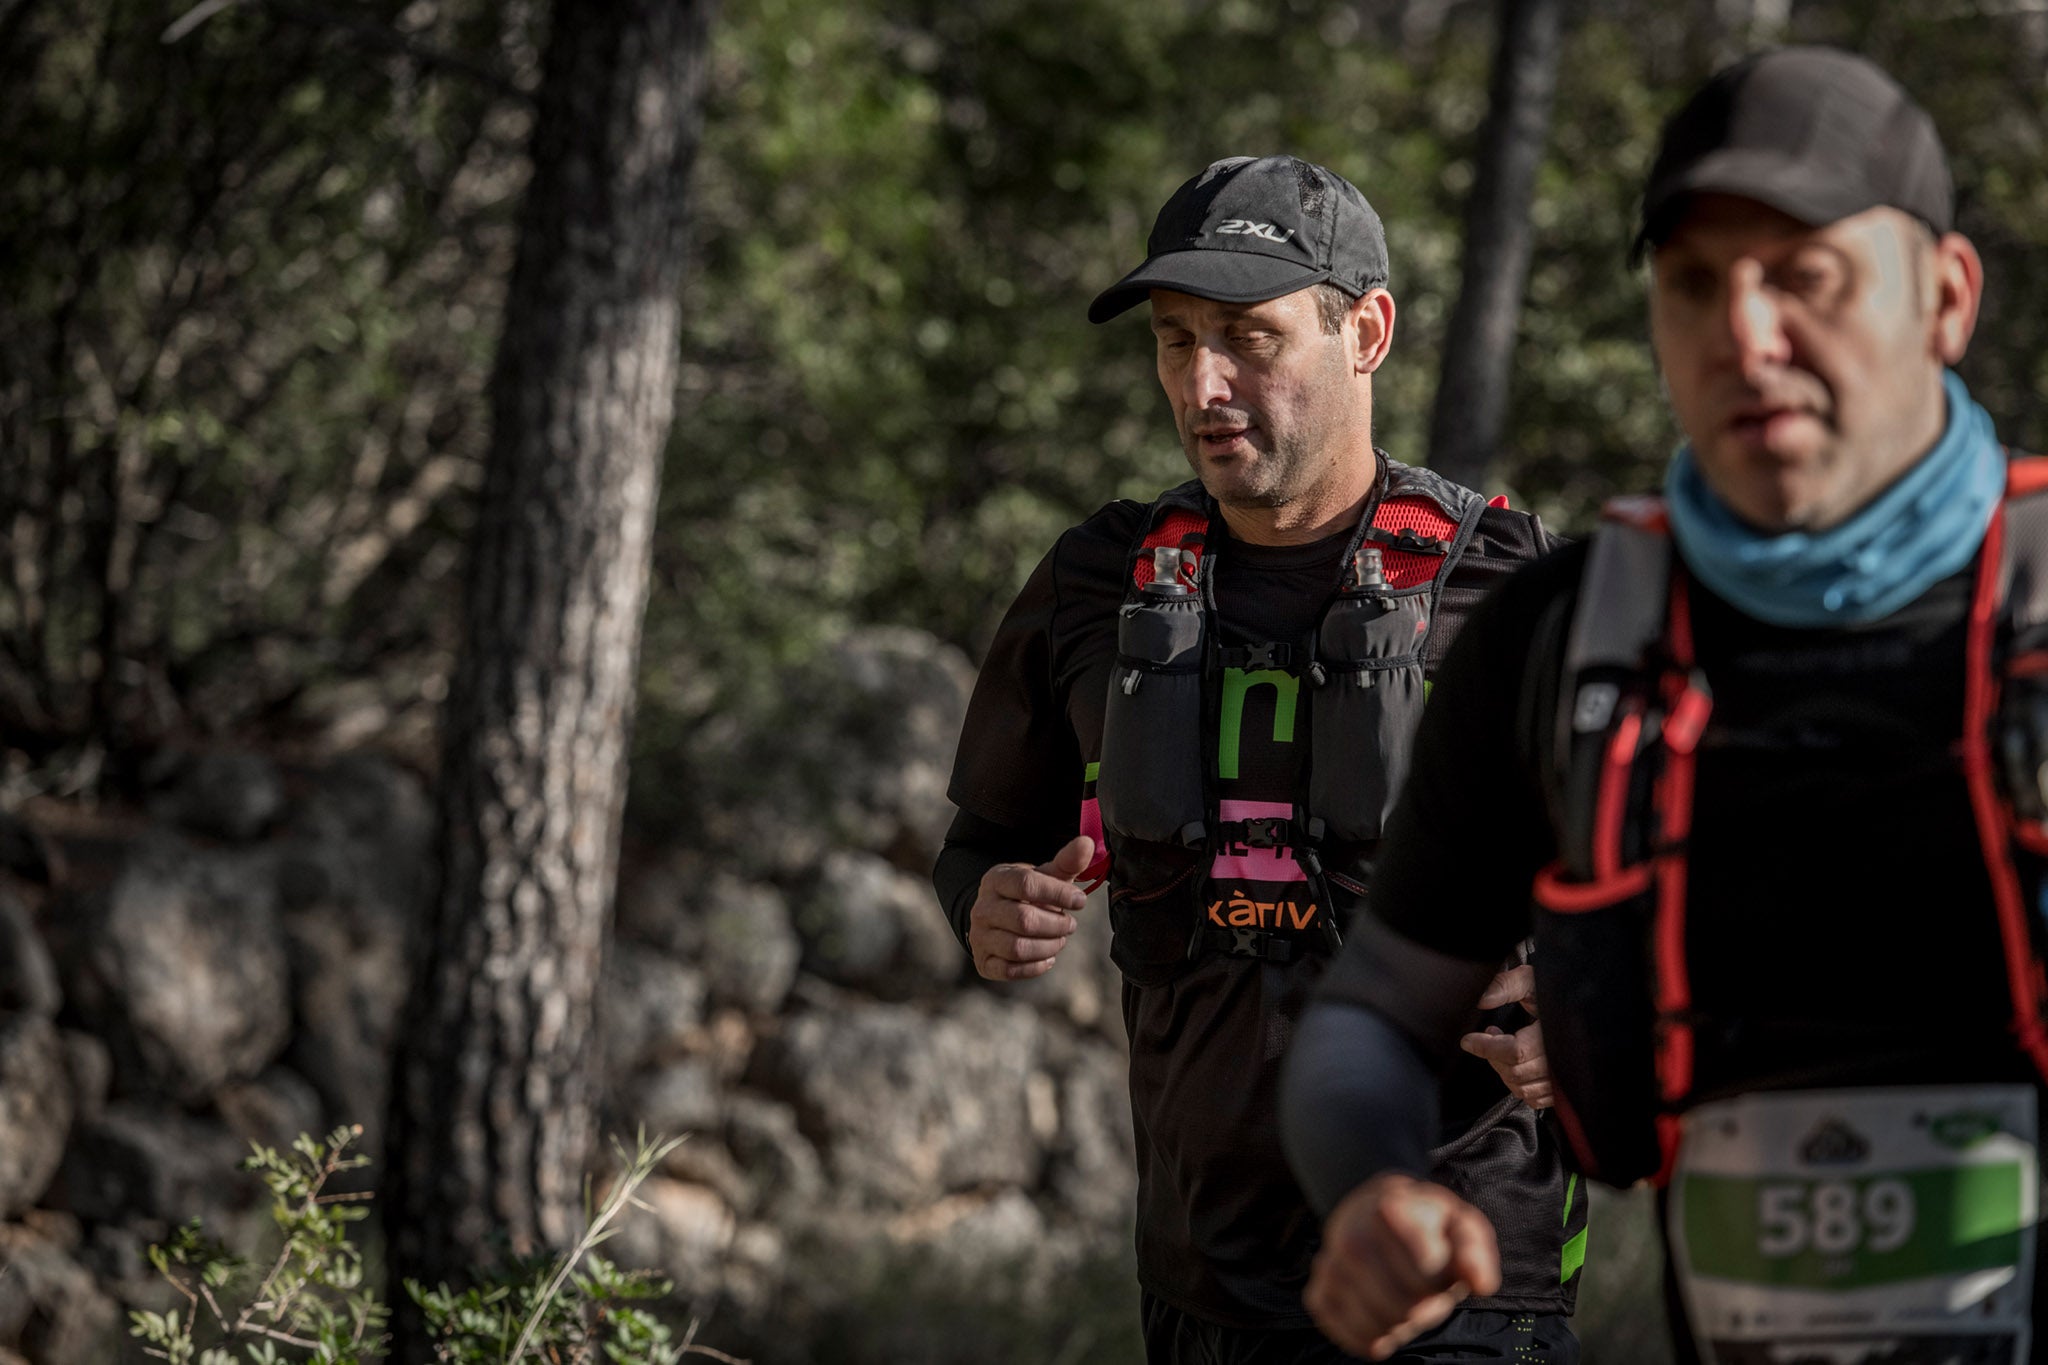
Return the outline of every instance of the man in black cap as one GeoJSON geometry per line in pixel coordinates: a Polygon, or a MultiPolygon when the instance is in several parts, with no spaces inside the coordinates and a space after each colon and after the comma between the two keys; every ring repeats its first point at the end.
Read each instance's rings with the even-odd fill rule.
{"type": "MultiPolygon", "coordinates": [[[[1096,323],[1148,303],[1160,379],[1194,478],[1148,505],[1116,501],[1061,537],[1010,608],[988,653],[964,729],[950,792],[960,810],[934,874],[941,901],[981,976],[1014,981],[1049,971],[1073,930],[1084,883],[1108,878],[1113,960],[1122,972],[1139,1177],[1137,1242],[1148,1358],[1155,1362],[1336,1362],[1347,1358],[1313,1329],[1300,1301],[1318,1229],[1279,1149],[1278,1063],[1304,1000],[1359,908],[1429,675],[1479,595],[1549,543],[1537,521],[1379,453],[1371,444],[1372,376],[1389,354],[1395,319],[1382,226],[1359,190],[1328,170],[1288,157],[1221,160],[1184,184],[1158,214],[1146,261],[1093,302],[1096,323]]],[[[1439,1171],[1513,1226],[1503,1281],[1412,1350],[1412,1359],[1571,1361],[1577,1354],[1568,1327],[1584,1213],[1545,1124],[1478,1060],[1454,1075],[1439,1171]]]]}
{"type": "Polygon", "coordinates": [[[1533,934],[1536,995],[1560,1121],[1588,1174],[1617,1185],[1650,1178],[1660,1186],[1672,1324],[1687,1357],[1721,1362],[2042,1361],[2037,1103],[2048,1068],[2041,951],[2048,731],[2048,480],[2042,460],[2009,456],[1953,371],[1972,336],[1983,282],[1978,253],[1953,227],[1949,172],[1932,121],[1893,80],[1861,57],[1792,47],[1756,56],[1718,75],[1668,123],[1644,199],[1636,252],[1648,252],[1651,342],[1685,440],[1659,497],[1617,500],[1593,538],[1530,568],[1477,612],[1443,667],[1374,887],[1373,905],[1301,1026],[1285,1084],[1287,1146],[1307,1189],[1330,1216],[1307,1302],[1332,1338],[1365,1355],[1389,1351],[1495,1273],[1488,1213],[1427,1175],[1435,1069],[1454,1047],[1501,951],[1533,934]]]}

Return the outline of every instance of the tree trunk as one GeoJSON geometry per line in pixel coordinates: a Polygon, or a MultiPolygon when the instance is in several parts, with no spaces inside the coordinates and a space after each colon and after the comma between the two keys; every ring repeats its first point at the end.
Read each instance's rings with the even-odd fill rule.
{"type": "Polygon", "coordinates": [[[1499,0],[1499,39],[1491,74],[1489,111],[1482,126],[1467,214],[1460,293],[1447,330],[1430,437],[1430,466],[1453,480],[1478,488],[1488,479],[1502,433],[1513,350],[1531,247],[1530,204],[1547,137],[1561,46],[1561,0],[1499,0]]]}
{"type": "MultiPolygon", "coordinates": [[[[444,869],[416,976],[392,1109],[392,1196],[386,1211],[398,1273],[436,1284],[503,1255],[566,1247],[579,1235],[596,1084],[591,1017],[614,891],[618,834],[661,453],[672,424],[677,380],[687,174],[697,143],[709,0],[624,0],[557,9],[533,134],[533,163],[492,387],[493,432],[469,565],[462,638],[445,719],[439,794],[444,869]]],[[[429,1360],[417,1322],[402,1312],[395,1359],[429,1360]]]]}

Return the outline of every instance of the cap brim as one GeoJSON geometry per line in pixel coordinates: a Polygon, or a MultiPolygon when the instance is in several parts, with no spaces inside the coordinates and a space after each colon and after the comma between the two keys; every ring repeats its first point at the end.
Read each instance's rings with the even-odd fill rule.
{"type": "Polygon", "coordinates": [[[1095,298],[1088,310],[1089,321],[1102,324],[1144,301],[1152,289],[1167,289],[1221,302],[1246,303],[1276,298],[1330,279],[1330,271],[1308,269],[1299,262],[1249,252],[1188,249],[1151,258],[1095,298]]]}
{"type": "Polygon", "coordinates": [[[1660,189],[1656,201],[1644,203],[1640,225],[1630,247],[1630,262],[1639,262],[1649,246],[1667,236],[1685,200],[1699,193],[1723,193],[1751,199],[1781,211],[1809,226],[1821,226],[1876,206],[1865,189],[1818,174],[1810,160],[1789,157],[1781,152],[1745,148],[1727,149],[1708,154],[1660,189]]]}

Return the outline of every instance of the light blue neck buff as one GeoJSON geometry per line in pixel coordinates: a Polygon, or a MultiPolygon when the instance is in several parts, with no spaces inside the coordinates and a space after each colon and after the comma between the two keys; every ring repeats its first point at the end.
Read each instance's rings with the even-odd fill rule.
{"type": "Polygon", "coordinates": [[[1710,589],[1748,615],[1784,627],[1824,627],[1864,623],[1886,617],[1971,561],[2005,486],[2006,460],[1989,418],[1953,372],[1943,372],[1949,421],[1935,446],[1889,488],[1844,523],[1822,532],[1761,533],[1740,520],[1707,489],[1688,446],[1680,446],[1667,472],[1665,495],[1674,539],[1687,567],[1710,589]]]}

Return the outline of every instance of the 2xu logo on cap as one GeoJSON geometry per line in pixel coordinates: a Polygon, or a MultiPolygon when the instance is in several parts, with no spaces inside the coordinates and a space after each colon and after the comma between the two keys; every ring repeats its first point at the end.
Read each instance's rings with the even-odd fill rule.
{"type": "Polygon", "coordinates": [[[1293,229],[1282,230],[1271,224],[1239,219],[1230,219],[1219,224],[1215,230],[1220,235],[1253,235],[1278,243],[1285,243],[1295,234],[1293,229]]]}

